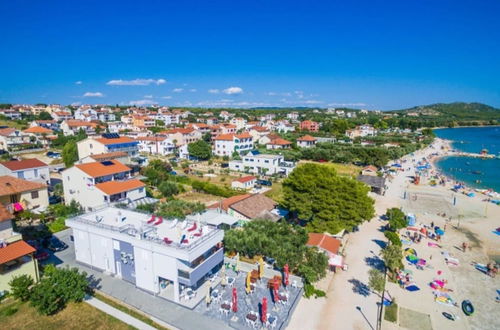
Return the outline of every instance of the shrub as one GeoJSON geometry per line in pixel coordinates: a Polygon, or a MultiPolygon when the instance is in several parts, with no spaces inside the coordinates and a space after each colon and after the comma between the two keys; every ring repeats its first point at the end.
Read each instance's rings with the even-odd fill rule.
{"type": "Polygon", "coordinates": [[[396,208],[387,209],[386,216],[388,219],[391,230],[396,231],[400,229],[404,228],[407,226],[407,222],[405,216],[405,215],[400,209],[396,208]]]}
{"type": "Polygon", "coordinates": [[[163,181],[158,188],[164,197],[170,197],[179,193],[179,189],[176,183],[175,182],[167,181],[163,181]]]}
{"type": "Polygon", "coordinates": [[[397,321],[398,310],[398,306],[395,301],[395,299],[393,299],[392,304],[388,306],[385,307],[384,319],[387,321],[396,323],[397,321]]]}
{"type": "Polygon", "coordinates": [[[67,228],[65,224],[66,217],[58,217],[53,221],[49,223],[48,224],[47,226],[49,230],[51,233],[55,233],[63,230],[67,228]]]}
{"type": "Polygon", "coordinates": [[[11,292],[12,296],[24,302],[30,299],[31,293],[32,288],[34,281],[32,277],[28,275],[21,275],[19,276],[15,276],[9,283],[11,288],[11,292]]]}
{"type": "Polygon", "coordinates": [[[390,231],[385,231],[384,234],[386,238],[390,241],[390,243],[398,246],[402,246],[402,243],[397,233],[390,231]]]}
{"type": "Polygon", "coordinates": [[[326,295],[326,293],[325,292],[314,287],[312,284],[306,283],[304,286],[304,296],[307,298],[309,298],[313,296],[316,298],[325,297],[326,295]]]}

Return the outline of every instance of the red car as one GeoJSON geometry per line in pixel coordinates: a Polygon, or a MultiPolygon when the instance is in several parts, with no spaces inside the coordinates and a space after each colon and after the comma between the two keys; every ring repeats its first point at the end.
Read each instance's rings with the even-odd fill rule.
{"type": "Polygon", "coordinates": [[[48,259],[50,256],[48,252],[44,250],[37,250],[35,253],[34,257],[39,261],[43,261],[48,259]]]}

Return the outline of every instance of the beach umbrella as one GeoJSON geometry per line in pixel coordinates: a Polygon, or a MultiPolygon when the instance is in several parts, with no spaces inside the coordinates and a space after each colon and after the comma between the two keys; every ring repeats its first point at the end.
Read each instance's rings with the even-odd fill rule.
{"type": "Polygon", "coordinates": [[[209,305],[211,302],[211,286],[209,283],[207,293],[205,300],[207,305],[209,305]]]}
{"type": "Polygon", "coordinates": [[[233,288],[232,293],[232,309],[235,314],[238,310],[238,305],[237,292],[236,288],[233,288]]]}
{"type": "Polygon", "coordinates": [[[260,257],[259,262],[259,278],[262,279],[264,274],[264,262],[262,257],[260,257]]]}
{"type": "Polygon", "coordinates": [[[278,293],[278,285],[275,284],[278,282],[274,282],[273,285],[273,295],[274,301],[275,303],[279,301],[280,299],[278,293]]]}
{"type": "Polygon", "coordinates": [[[285,264],[284,267],[284,284],[287,288],[289,284],[289,268],[288,264],[285,264]]]}
{"type": "Polygon", "coordinates": [[[237,253],[235,257],[236,261],[234,271],[237,273],[239,273],[240,265],[240,260],[239,253],[237,253]]]}
{"type": "Polygon", "coordinates": [[[262,323],[266,323],[267,319],[267,299],[265,296],[262,301],[261,312],[261,319],[262,323]]]}
{"type": "Polygon", "coordinates": [[[225,268],[226,267],[222,267],[220,273],[221,271],[221,285],[224,287],[227,283],[225,268]]]}
{"type": "Polygon", "coordinates": [[[249,272],[247,273],[246,282],[246,292],[248,295],[251,291],[251,272],[249,272]]]}

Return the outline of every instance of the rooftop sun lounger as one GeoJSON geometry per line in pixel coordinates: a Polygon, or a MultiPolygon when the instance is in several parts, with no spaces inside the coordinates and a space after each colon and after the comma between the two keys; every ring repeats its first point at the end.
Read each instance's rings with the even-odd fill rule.
{"type": "Polygon", "coordinates": [[[156,219],[156,216],[154,215],[150,216],[152,217],[146,222],[149,224],[153,223],[156,219]]]}
{"type": "Polygon", "coordinates": [[[158,225],[162,223],[163,221],[162,217],[158,217],[158,219],[154,224],[154,225],[158,225]]]}

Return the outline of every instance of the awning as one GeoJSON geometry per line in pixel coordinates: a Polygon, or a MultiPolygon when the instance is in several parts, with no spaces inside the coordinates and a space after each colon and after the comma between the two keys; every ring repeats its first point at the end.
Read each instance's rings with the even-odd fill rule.
{"type": "Polygon", "coordinates": [[[329,259],[329,265],[332,266],[342,267],[343,265],[343,257],[339,255],[336,255],[332,254],[329,259]]]}

